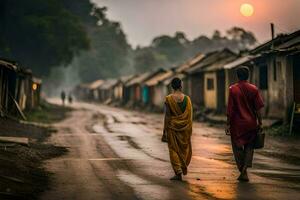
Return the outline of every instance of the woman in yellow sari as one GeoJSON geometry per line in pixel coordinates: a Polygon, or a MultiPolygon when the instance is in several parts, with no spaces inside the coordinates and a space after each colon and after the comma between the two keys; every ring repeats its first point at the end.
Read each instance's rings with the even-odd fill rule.
{"type": "Polygon", "coordinates": [[[191,160],[192,154],[191,138],[192,130],[192,104],[190,98],[182,93],[182,81],[178,78],[174,78],[171,83],[172,89],[174,90],[172,94],[168,95],[165,102],[165,115],[164,132],[162,140],[168,143],[170,159],[175,174],[176,175],[169,180],[182,180],[182,175],[187,175],[187,168],[191,160]]]}

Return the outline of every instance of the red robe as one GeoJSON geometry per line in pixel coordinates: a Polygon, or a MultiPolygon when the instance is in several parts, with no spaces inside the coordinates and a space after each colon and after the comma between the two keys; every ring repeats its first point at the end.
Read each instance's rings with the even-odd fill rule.
{"type": "Polygon", "coordinates": [[[254,112],[261,109],[264,105],[263,100],[256,86],[246,81],[240,81],[229,88],[229,96],[227,110],[227,116],[230,121],[230,131],[233,142],[238,146],[242,146],[246,144],[250,143],[254,140],[257,133],[258,127],[257,118],[254,112]],[[249,107],[247,106],[246,99],[247,99],[249,107]]]}

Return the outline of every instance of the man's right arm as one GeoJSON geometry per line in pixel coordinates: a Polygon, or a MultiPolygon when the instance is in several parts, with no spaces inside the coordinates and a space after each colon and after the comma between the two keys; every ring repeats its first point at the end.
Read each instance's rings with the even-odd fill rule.
{"type": "Polygon", "coordinates": [[[262,127],[262,118],[261,109],[260,109],[256,112],[257,116],[258,123],[260,130],[262,127]]]}

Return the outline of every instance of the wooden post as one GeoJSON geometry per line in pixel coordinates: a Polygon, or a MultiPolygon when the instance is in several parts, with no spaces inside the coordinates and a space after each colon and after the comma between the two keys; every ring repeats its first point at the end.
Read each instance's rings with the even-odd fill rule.
{"type": "Polygon", "coordinates": [[[296,103],[294,102],[291,116],[290,124],[289,131],[289,135],[293,134],[292,133],[293,125],[294,118],[295,110],[296,103]]]}
{"type": "Polygon", "coordinates": [[[274,47],[274,41],[273,41],[275,36],[274,25],[273,23],[269,24],[271,25],[271,32],[272,44],[271,49],[275,48],[274,47]]]}

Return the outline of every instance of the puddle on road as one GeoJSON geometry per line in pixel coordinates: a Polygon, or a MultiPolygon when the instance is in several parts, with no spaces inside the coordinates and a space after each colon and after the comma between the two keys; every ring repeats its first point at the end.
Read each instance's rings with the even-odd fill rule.
{"type": "Polygon", "coordinates": [[[167,187],[162,186],[153,184],[153,183],[138,176],[128,171],[122,170],[121,170],[117,172],[117,177],[122,181],[126,183],[131,187],[133,188],[137,196],[141,198],[141,199],[154,200],[169,199],[169,191],[167,187]]]}
{"type": "Polygon", "coordinates": [[[115,121],[114,117],[110,115],[106,115],[105,118],[105,123],[108,124],[113,124],[115,121]]]}
{"type": "Polygon", "coordinates": [[[92,129],[95,131],[93,132],[100,133],[106,133],[107,131],[102,125],[96,124],[92,126],[92,129]]]}
{"type": "Polygon", "coordinates": [[[222,184],[222,187],[219,186],[221,185],[217,182],[207,182],[206,181],[205,186],[200,184],[200,186],[198,181],[198,183],[189,183],[189,187],[190,195],[194,197],[194,199],[200,199],[195,195],[199,195],[204,196],[208,199],[234,199],[234,198],[236,195],[236,193],[233,185],[231,184],[222,184]]]}
{"type": "Polygon", "coordinates": [[[226,162],[220,161],[216,159],[203,157],[201,156],[192,156],[192,159],[198,160],[204,162],[205,162],[209,165],[214,165],[219,167],[217,168],[231,168],[232,165],[226,162]]]}
{"type": "Polygon", "coordinates": [[[122,141],[127,141],[129,145],[136,149],[140,150],[141,151],[148,156],[156,160],[158,160],[164,162],[168,162],[170,161],[154,156],[150,153],[149,153],[138,145],[137,143],[133,141],[132,137],[123,135],[119,135],[118,138],[122,141]]]}

